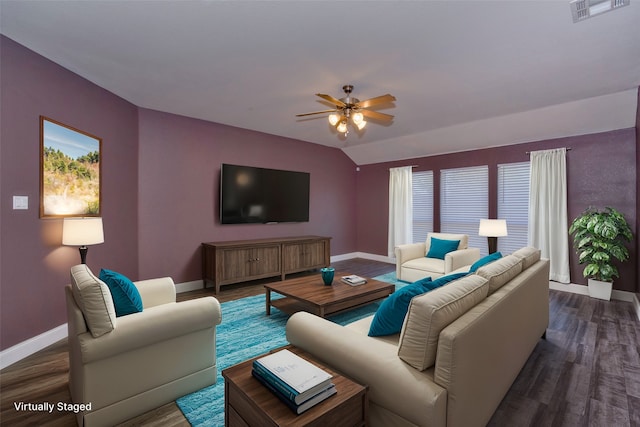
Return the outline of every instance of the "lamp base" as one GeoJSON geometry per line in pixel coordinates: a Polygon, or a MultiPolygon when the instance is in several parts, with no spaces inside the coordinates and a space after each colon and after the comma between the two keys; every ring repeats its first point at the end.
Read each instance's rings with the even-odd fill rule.
{"type": "Polygon", "coordinates": [[[493,254],[493,253],[497,252],[497,237],[487,237],[488,244],[489,254],[493,254]]]}
{"type": "Polygon", "coordinates": [[[81,264],[86,264],[86,258],[88,250],[88,247],[86,246],[80,246],[79,249],[81,260],[81,264]]]}

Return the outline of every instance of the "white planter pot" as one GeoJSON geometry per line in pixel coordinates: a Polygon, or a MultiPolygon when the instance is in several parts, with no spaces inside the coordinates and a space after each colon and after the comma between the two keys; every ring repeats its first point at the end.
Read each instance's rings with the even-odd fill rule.
{"type": "Polygon", "coordinates": [[[588,290],[590,297],[595,298],[601,299],[609,301],[611,297],[612,289],[612,282],[606,282],[593,279],[588,279],[588,290]]]}

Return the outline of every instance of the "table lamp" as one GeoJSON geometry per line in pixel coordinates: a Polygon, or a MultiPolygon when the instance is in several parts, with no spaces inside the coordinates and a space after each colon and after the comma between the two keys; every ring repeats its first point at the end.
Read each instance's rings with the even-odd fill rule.
{"type": "Polygon", "coordinates": [[[507,227],[506,220],[502,219],[480,219],[479,232],[478,231],[479,236],[486,236],[488,241],[489,254],[495,253],[497,250],[497,237],[507,236],[507,227]]]}
{"type": "Polygon", "coordinates": [[[79,250],[82,264],[86,264],[86,257],[88,250],[87,245],[99,244],[104,242],[103,223],[101,217],[93,217],[89,218],[64,218],[63,222],[62,245],[79,246],[79,250]]]}

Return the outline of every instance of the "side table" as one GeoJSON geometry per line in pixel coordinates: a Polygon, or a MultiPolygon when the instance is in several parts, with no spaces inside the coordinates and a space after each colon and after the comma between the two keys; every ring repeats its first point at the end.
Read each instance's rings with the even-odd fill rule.
{"type": "Polygon", "coordinates": [[[332,374],[337,393],[301,414],[297,415],[251,375],[252,365],[254,358],[228,368],[222,371],[222,375],[225,381],[225,426],[230,427],[242,426],[247,427],[285,426],[290,427],[308,426],[321,427],[329,426],[334,427],[359,427],[368,425],[368,406],[367,387],[354,382],[326,366],[309,354],[293,346],[287,346],[286,348],[313,363],[332,374]]]}

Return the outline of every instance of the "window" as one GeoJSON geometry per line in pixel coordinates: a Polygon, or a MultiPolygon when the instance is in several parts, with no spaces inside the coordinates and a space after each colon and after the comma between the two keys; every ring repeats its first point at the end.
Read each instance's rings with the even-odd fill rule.
{"type": "Polygon", "coordinates": [[[488,217],[488,166],[483,166],[441,170],[441,194],[440,198],[441,210],[441,232],[446,233],[468,234],[469,238],[469,247],[475,247],[480,248],[481,252],[487,255],[488,251],[486,238],[478,236],[479,219],[488,217]]]}
{"type": "Polygon", "coordinates": [[[520,248],[527,245],[528,241],[528,210],[529,198],[530,162],[503,164],[498,165],[498,218],[505,219],[507,223],[508,236],[498,238],[498,250],[504,254],[511,253],[520,248]]]}
{"type": "Polygon", "coordinates": [[[433,171],[422,171],[418,172],[414,172],[412,176],[413,206],[413,243],[426,241],[427,233],[433,232],[433,171]]]}

